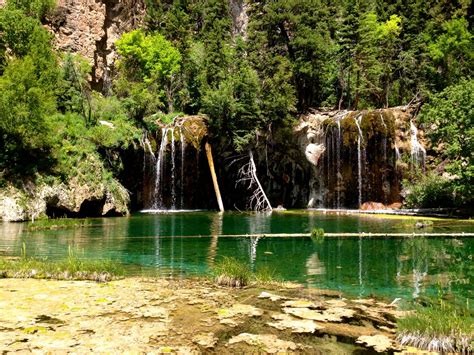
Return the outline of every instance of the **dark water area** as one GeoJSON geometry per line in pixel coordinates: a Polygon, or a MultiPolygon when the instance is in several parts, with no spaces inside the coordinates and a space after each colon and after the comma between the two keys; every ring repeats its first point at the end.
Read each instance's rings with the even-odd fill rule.
{"type": "Polygon", "coordinates": [[[66,258],[70,249],[81,258],[94,259],[106,258],[116,260],[125,266],[128,274],[167,276],[176,278],[209,274],[213,265],[225,256],[232,256],[248,264],[255,270],[265,267],[284,280],[299,282],[311,287],[338,290],[354,297],[368,297],[372,295],[392,299],[399,297],[406,299],[422,296],[435,296],[441,293],[462,299],[473,298],[472,282],[474,275],[473,257],[474,238],[461,236],[448,238],[432,237],[392,238],[390,233],[474,233],[474,222],[459,220],[435,219],[430,226],[421,230],[414,226],[420,218],[405,217],[328,214],[316,211],[295,211],[267,214],[195,211],[158,214],[139,214],[123,218],[87,219],[84,226],[46,230],[31,230],[32,223],[0,223],[0,255],[19,256],[24,243],[27,255],[52,259],[66,258]],[[228,237],[232,235],[290,233],[308,233],[314,228],[323,228],[326,233],[388,233],[386,237],[327,237],[317,240],[306,237],[254,237],[248,236],[228,237]]]}

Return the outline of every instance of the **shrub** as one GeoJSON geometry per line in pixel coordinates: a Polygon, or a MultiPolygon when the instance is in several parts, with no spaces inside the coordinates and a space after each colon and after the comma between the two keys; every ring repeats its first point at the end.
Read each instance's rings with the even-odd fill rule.
{"type": "Polygon", "coordinates": [[[449,180],[440,176],[432,174],[426,174],[428,175],[423,175],[417,180],[413,182],[406,180],[403,183],[405,194],[405,205],[409,208],[428,208],[451,207],[455,205],[454,196],[452,188],[449,180]]]}

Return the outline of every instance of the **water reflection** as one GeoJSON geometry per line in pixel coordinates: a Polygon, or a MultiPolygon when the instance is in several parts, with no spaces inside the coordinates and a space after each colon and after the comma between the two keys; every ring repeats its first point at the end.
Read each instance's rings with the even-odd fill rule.
{"type": "MultiPolygon", "coordinates": [[[[168,277],[184,277],[188,275],[207,273],[219,258],[232,256],[250,264],[254,270],[264,266],[274,270],[285,279],[305,283],[312,287],[329,288],[347,292],[355,296],[382,295],[389,297],[418,297],[429,294],[435,295],[440,291],[469,298],[473,296],[471,288],[474,272],[473,254],[474,240],[470,238],[458,239],[417,238],[407,239],[373,238],[325,238],[315,243],[309,238],[272,238],[262,236],[271,233],[290,233],[307,232],[315,228],[323,228],[326,232],[381,231],[412,231],[414,221],[370,218],[358,216],[326,215],[318,213],[281,213],[265,214],[246,213],[242,214],[197,212],[189,214],[175,213],[171,214],[135,216],[128,218],[104,219],[90,219],[86,227],[38,231],[29,231],[26,224],[0,224],[0,255],[19,255],[24,241],[28,255],[45,256],[53,259],[67,256],[69,246],[80,256],[86,258],[111,258],[125,264],[130,273],[149,272],[168,277]],[[229,238],[220,236],[229,234],[254,235],[250,237],[229,238]]],[[[473,230],[472,224],[456,222],[452,226],[446,221],[434,221],[432,230],[459,231],[462,227],[467,233],[473,230]]]]}

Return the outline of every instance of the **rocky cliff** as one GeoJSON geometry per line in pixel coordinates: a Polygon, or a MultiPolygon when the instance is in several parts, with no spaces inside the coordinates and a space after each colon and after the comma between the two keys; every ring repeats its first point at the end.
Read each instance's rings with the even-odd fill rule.
{"type": "Polygon", "coordinates": [[[142,25],[146,12],[144,2],[139,0],[58,0],[56,8],[46,19],[46,25],[54,35],[55,47],[64,52],[78,53],[88,60],[93,68],[91,82],[94,88],[100,90],[106,90],[110,84],[110,75],[115,58],[114,42],[124,33],[142,25]]]}

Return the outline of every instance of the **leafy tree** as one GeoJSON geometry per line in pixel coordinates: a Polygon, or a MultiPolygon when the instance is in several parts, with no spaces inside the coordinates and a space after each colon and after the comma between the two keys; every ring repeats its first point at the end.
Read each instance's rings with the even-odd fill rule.
{"type": "Polygon", "coordinates": [[[41,19],[49,12],[54,9],[56,2],[55,0],[8,0],[6,9],[11,10],[20,10],[26,15],[37,19],[41,19]]]}
{"type": "Polygon", "coordinates": [[[48,116],[55,112],[55,96],[51,89],[41,84],[41,79],[36,64],[30,56],[25,56],[24,58],[11,60],[0,78],[0,168],[6,176],[17,174],[28,175],[40,169],[46,169],[50,165],[49,158],[49,152],[51,148],[51,137],[49,131],[48,116]]]}
{"type": "Polygon", "coordinates": [[[454,83],[462,77],[471,73],[474,65],[474,46],[473,42],[474,36],[469,30],[469,25],[467,20],[463,18],[454,18],[442,24],[443,32],[430,43],[428,47],[430,57],[432,58],[436,67],[433,73],[441,82],[448,83],[454,83]]]}
{"type": "Polygon", "coordinates": [[[230,69],[225,80],[221,81],[219,85],[216,89],[210,89],[204,94],[202,111],[211,117],[211,125],[214,132],[220,132],[220,136],[224,131],[232,137],[232,142],[236,150],[240,151],[247,147],[251,142],[256,129],[260,128],[262,123],[261,118],[261,93],[260,86],[257,74],[245,59],[241,59],[240,55],[236,54],[234,58],[234,64],[230,69]]]}
{"type": "Polygon", "coordinates": [[[72,55],[68,53],[64,57],[62,63],[61,80],[61,84],[59,92],[59,100],[58,105],[62,112],[75,112],[81,114],[87,125],[92,125],[91,89],[87,79],[91,69],[90,64],[83,58],[78,55],[72,55]]]}
{"type": "Polygon", "coordinates": [[[448,87],[440,93],[433,96],[429,104],[423,107],[420,117],[425,124],[428,133],[438,155],[447,162],[446,167],[446,171],[451,174],[452,182],[457,198],[463,203],[468,204],[474,200],[474,80],[463,80],[458,84],[448,87]]]}
{"type": "Polygon", "coordinates": [[[146,34],[141,30],[135,30],[125,34],[116,42],[117,50],[121,58],[118,63],[118,67],[126,79],[134,83],[142,83],[146,86],[138,85],[143,90],[150,89],[166,103],[168,112],[174,111],[174,105],[175,95],[180,86],[180,79],[179,74],[181,62],[181,56],[178,50],[167,40],[161,34],[146,34]]]}

